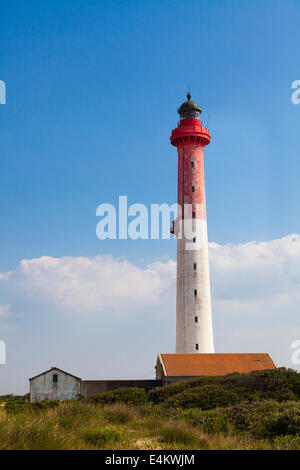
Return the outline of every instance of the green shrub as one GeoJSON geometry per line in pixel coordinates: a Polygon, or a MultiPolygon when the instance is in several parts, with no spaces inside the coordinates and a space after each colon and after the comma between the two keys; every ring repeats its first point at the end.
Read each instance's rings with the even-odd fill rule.
{"type": "Polygon", "coordinates": [[[223,410],[223,412],[233,425],[237,431],[247,431],[259,437],[271,437],[284,434],[295,434],[300,431],[300,403],[296,402],[285,402],[279,403],[273,400],[264,401],[240,404],[223,410]]]}
{"type": "Polygon", "coordinates": [[[86,431],[84,437],[86,442],[93,445],[97,447],[102,447],[109,443],[114,443],[122,441],[124,435],[122,431],[118,429],[111,427],[99,427],[86,431]]]}
{"type": "Polygon", "coordinates": [[[204,432],[244,433],[248,433],[259,438],[273,438],[284,435],[300,435],[300,402],[285,402],[279,403],[273,400],[247,403],[241,403],[224,408],[218,408],[207,411],[199,409],[186,410],[181,417],[196,426],[199,426],[204,432]]]}
{"type": "Polygon", "coordinates": [[[234,391],[239,397],[239,401],[254,401],[272,399],[280,402],[294,400],[300,400],[300,373],[290,369],[281,368],[269,370],[255,371],[242,374],[238,373],[234,373],[223,376],[213,377],[202,377],[179,382],[163,387],[158,387],[148,392],[148,398],[151,403],[158,404],[167,401],[172,397],[188,389],[197,388],[209,385],[229,385],[234,387],[234,391]]]}
{"type": "Polygon", "coordinates": [[[0,397],[0,402],[15,401],[29,401],[30,397],[30,394],[28,393],[24,395],[12,395],[14,394],[2,395],[0,397]]]}
{"type": "Polygon", "coordinates": [[[279,436],[274,439],[272,444],[272,448],[275,450],[300,450],[300,436],[296,436],[288,435],[286,436],[279,436]]]}
{"type": "Polygon", "coordinates": [[[153,389],[148,392],[148,398],[149,402],[156,404],[162,403],[167,400],[171,397],[188,389],[198,387],[209,384],[214,383],[220,379],[217,377],[205,377],[201,378],[191,379],[183,381],[177,382],[166,386],[158,387],[153,389]]]}
{"type": "Polygon", "coordinates": [[[223,409],[219,408],[220,409],[210,410],[206,411],[198,409],[190,409],[184,412],[182,419],[186,420],[195,426],[199,427],[205,432],[211,433],[215,432],[220,433],[227,433],[232,430],[232,426],[229,418],[223,413],[223,409]]]}
{"type": "Polygon", "coordinates": [[[133,388],[124,388],[98,394],[94,395],[89,398],[90,401],[104,405],[105,404],[109,404],[124,403],[128,404],[137,405],[143,404],[147,402],[147,396],[145,390],[141,388],[131,387],[133,388]]]}
{"type": "Polygon", "coordinates": [[[161,387],[157,387],[151,390],[149,390],[148,395],[148,401],[156,404],[161,403],[173,396],[181,392],[182,392],[191,386],[191,381],[181,381],[170,385],[161,387]]]}
{"type": "Polygon", "coordinates": [[[265,417],[262,421],[262,425],[259,431],[262,435],[270,437],[286,435],[295,435],[300,434],[300,409],[296,410],[286,410],[280,413],[265,417]]]}
{"type": "Polygon", "coordinates": [[[14,399],[14,395],[13,394],[9,394],[7,395],[1,395],[0,398],[0,402],[6,401],[10,401],[14,399]]]}
{"type": "Polygon", "coordinates": [[[18,401],[17,400],[13,401],[6,402],[5,407],[5,411],[8,413],[12,414],[16,414],[24,412],[36,412],[45,410],[57,407],[57,406],[61,405],[61,401],[59,400],[54,400],[52,401],[48,400],[33,402],[18,401]]]}
{"type": "Polygon", "coordinates": [[[243,389],[244,393],[244,397],[252,401],[262,399],[273,399],[277,401],[281,401],[294,400],[300,398],[296,393],[297,387],[297,380],[300,379],[300,375],[295,371],[288,370],[284,368],[277,369],[257,371],[253,371],[247,374],[237,374],[233,376],[223,376],[220,382],[224,384],[229,383],[243,389]]]}
{"type": "Polygon", "coordinates": [[[238,395],[231,389],[233,388],[219,385],[205,385],[201,387],[190,388],[172,397],[166,402],[169,406],[177,408],[200,408],[204,410],[208,410],[220,407],[225,407],[237,403],[239,399],[238,395]]]}

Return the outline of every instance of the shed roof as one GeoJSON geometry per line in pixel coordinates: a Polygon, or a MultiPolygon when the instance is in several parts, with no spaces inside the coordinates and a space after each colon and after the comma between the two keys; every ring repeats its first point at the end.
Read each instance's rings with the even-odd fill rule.
{"type": "Polygon", "coordinates": [[[233,372],[246,373],[255,370],[275,369],[277,367],[267,353],[212,353],[208,354],[204,353],[192,354],[184,353],[186,354],[160,354],[159,357],[165,376],[176,377],[218,376],[225,375],[233,372]]]}
{"type": "Polygon", "coordinates": [[[51,368],[31,378],[29,378],[29,382],[30,381],[49,372],[56,370],[66,374],[75,378],[78,380],[80,380],[82,379],[70,373],[56,367],[51,367],[51,368]]]}

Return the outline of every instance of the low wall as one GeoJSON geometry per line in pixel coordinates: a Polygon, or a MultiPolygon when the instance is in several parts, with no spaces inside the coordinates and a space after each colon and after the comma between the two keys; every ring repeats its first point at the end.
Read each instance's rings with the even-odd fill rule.
{"type": "Polygon", "coordinates": [[[192,379],[201,378],[205,376],[176,376],[172,377],[166,376],[168,377],[163,377],[162,381],[161,379],[162,385],[162,386],[166,386],[176,382],[180,382],[192,379]]]}
{"type": "Polygon", "coordinates": [[[133,387],[144,388],[146,391],[163,385],[161,380],[81,380],[81,393],[84,397],[88,397],[95,394],[109,391],[121,388],[133,387]]]}

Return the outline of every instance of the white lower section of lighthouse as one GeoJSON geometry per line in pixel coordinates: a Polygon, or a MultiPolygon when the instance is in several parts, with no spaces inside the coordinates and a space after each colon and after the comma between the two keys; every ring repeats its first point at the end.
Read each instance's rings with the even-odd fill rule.
{"type": "Polygon", "coordinates": [[[210,286],[208,248],[207,231],[207,225],[206,220],[197,219],[189,222],[185,219],[184,224],[192,224],[193,228],[193,232],[192,236],[185,236],[191,230],[184,230],[184,225],[179,232],[177,238],[177,288],[176,311],[176,353],[214,353],[210,286]]]}

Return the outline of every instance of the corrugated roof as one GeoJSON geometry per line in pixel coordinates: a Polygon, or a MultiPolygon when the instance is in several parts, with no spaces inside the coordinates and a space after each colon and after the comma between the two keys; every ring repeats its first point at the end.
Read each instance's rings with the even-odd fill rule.
{"type": "Polygon", "coordinates": [[[246,373],[255,370],[259,370],[272,369],[276,368],[275,364],[267,353],[225,353],[207,354],[203,353],[195,354],[161,354],[160,356],[166,371],[166,375],[170,377],[182,377],[209,376],[207,375],[216,376],[225,375],[233,372],[246,373]]]}

